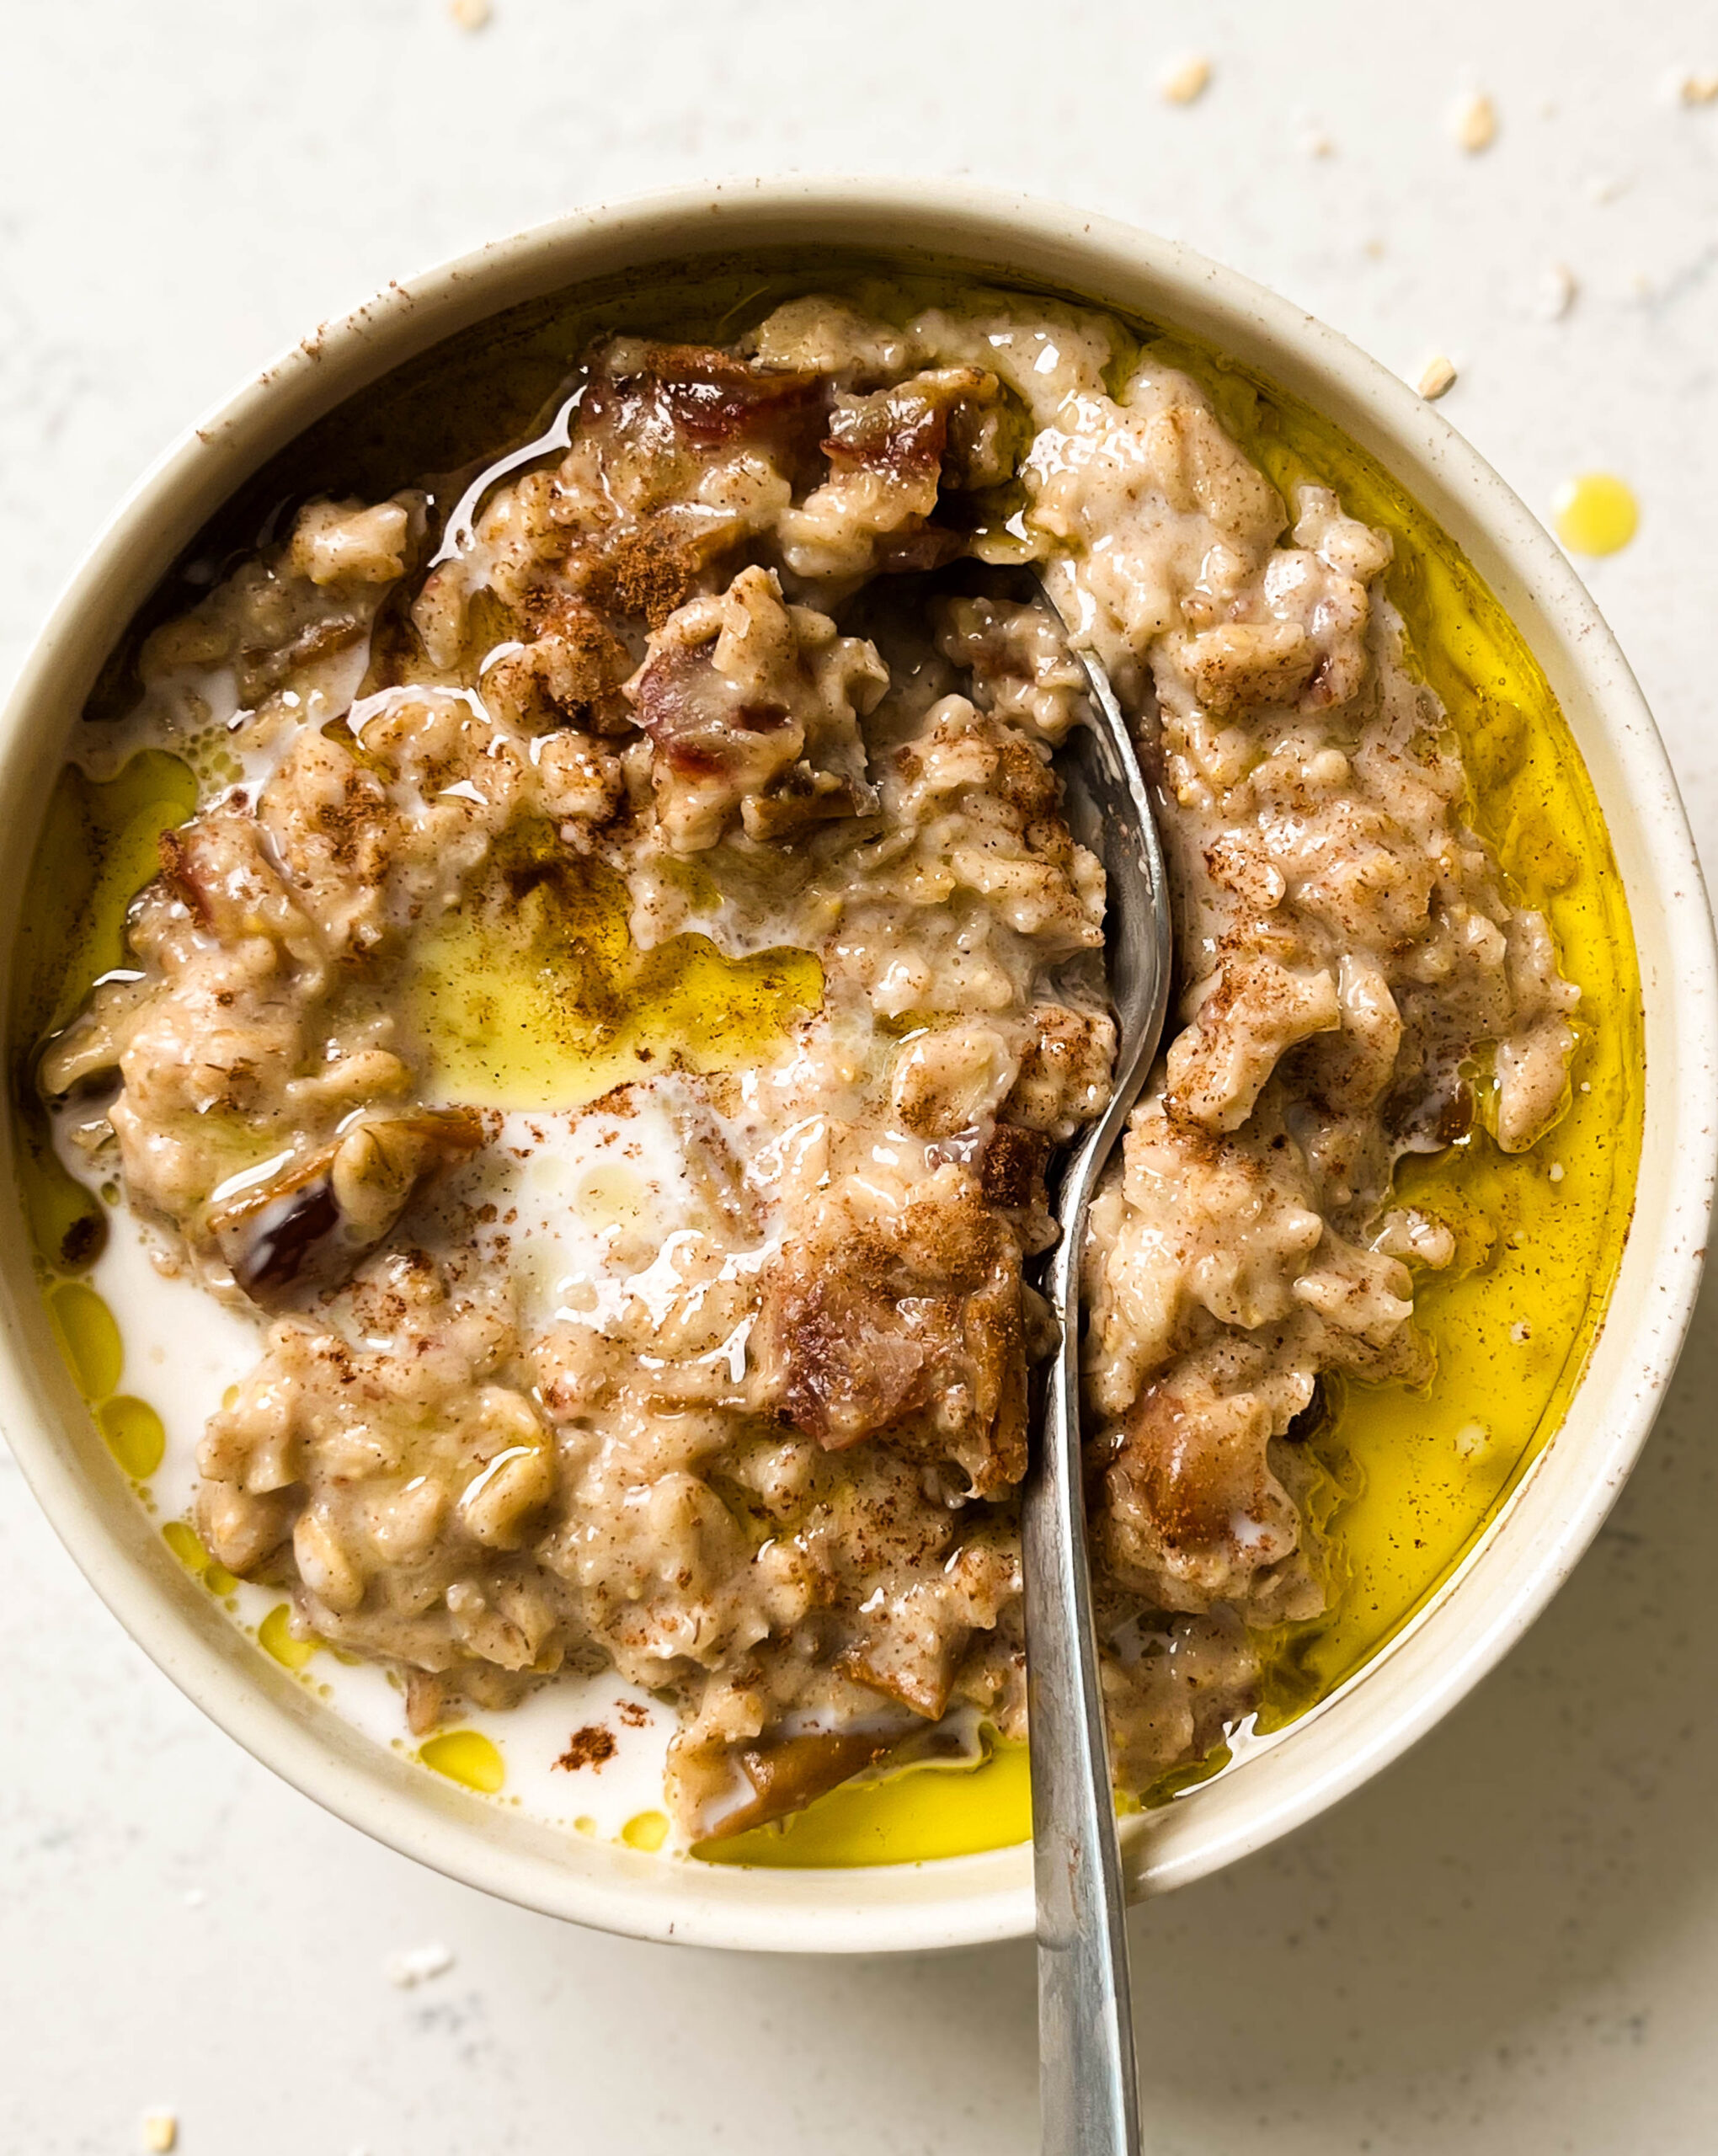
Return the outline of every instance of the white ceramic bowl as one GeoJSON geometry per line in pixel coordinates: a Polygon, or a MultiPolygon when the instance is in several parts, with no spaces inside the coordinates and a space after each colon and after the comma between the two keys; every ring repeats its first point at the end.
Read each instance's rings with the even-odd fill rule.
{"type": "MultiPolygon", "coordinates": [[[[1682,1340],[1698,1284],[1714,1171],[1715,969],[1710,921],[1689,834],[1658,734],[1619,649],[1560,550],[1509,488],[1433,409],[1381,366],[1285,301],[1176,245],[1056,206],[948,183],[791,180],[683,193],[579,213],[398,285],[285,354],[168,453],[114,517],[68,590],[25,667],[0,731],[0,951],[11,951],[36,823],[69,733],[106,653],[168,563],[243,480],[351,392],[496,312],[598,277],[766,247],[851,247],[1049,286],[1183,328],[1224,349],[1329,415],[1391,472],[1463,547],[1527,637],[1561,703],[1603,803],[1634,920],[1646,1008],[1645,1139],[1633,1224],[1607,1324],[1564,1425],[1481,1542],[1418,1620],[1339,1694],[1239,1769],[1129,1828],[1128,1860],[1138,1892],[1164,1890],[1250,1853],[1353,1790],[1432,1726],[1517,1640],[1587,1547],[1638,1454],[1682,1340]]],[[[38,1294],[9,1161],[0,1179],[0,1417],[27,1477],[72,1555],[121,1622],[170,1678],[253,1754],[347,1821],[446,1873],[537,1909],[635,1935],[747,1948],[847,1951],[955,1945],[1027,1933],[1033,1921],[1029,1861],[1024,1849],[869,1871],[750,1870],[672,1861],[562,1834],[466,1792],[356,1734],[257,1652],[170,1556],[103,1444],[59,1360],[38,1294]]]]}

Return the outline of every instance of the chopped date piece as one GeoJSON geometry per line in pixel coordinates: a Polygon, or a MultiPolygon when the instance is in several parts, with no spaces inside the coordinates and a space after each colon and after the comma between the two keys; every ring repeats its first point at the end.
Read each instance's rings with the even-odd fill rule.
{"type": "Polygon", "coordinates": [[[1270,1465],[1267,1450],[1278,1418],[1270,1401],[1251,1390],[1222,1393],[1196,1368],[1149,1385],[1123,1425],[1119,1449],[1107,1475],[1105,1537],[1111,1566],[1124,1582],[1160,1595],[1192,1586],[1178,1606],[1198,1608],[1202,1581],[1226,1582],[1237,1558],[1255,1568],[1292,1555],[1300,1538],[1297,1510],[1270,1465]]]}
{"type": "Polygon", "coordinates": [[[658,652],[638,680],[634,694],[640,722],[654,744],[659,761],[679,776],[702,778],[729,777],[743,792],[761,789],[793,758],[803,739],[785,705],[772,701],[743,701],[734,694],[714,662],[713,641],[702,644],[683,644],[658,652]]]}
{"type": "Polygon", "coordinates": [[[682,852],[705,850],[722,839],[737,814],[750,837],[767,842],[814,822],[865,813],[875,803],[856,718],[873,707],[887,685],[888,673],[870,644],[839,635],[827,616],[784,602],[776,577],[756,566],[742,571],[725,594],[683,606],[651,640],[649,655],[627,691],[654,748],[653,777],[660,821],[672,846],[682,852]]]}
{"type": "Polygon", "coordinates": [[[676,1746],[670,1752],[668,1780],[670,1797],[677,1815],[690,1822],[695,1838],[725,1839],[797,1812],[862,1769],[882,1760],[906,1732],[910,1722],[904,1716],[899,1726],[780,1736],[740,1747],[676,1746]]]}
{"type": "Polygon", "coordinates": [[[599,432],[625,440],[629,451],[671,455],[677,451],[711,451],[751,438],[802,457],[814,449],[824,422],[829,390],[823,376],[808,370],[762,367],[717,348],[623,338],[612,339],[595,356],[579,416],[580,431],[599,432]]]}
{"type": "Polygon", "coordinates": [[[1048,1135],[1007,1123],[997,1124],[978,1156],[981,1193],[986,1203],[1004,1211],[1024,1210],[1043,1200],[1045,1193],[1044,1171],[1052,1145],[1048,1135]]]}
{"type": "Polygon", "coordinates": [[[830,771],[814,770],[802,763],[791,766],[767,792],[742,802],[742,825],[748,837],[766,844],[781,844],[817,825],[867,813],[875,805],[871,789],[830,771]]]}
{"type": "Polygon", "coordinates": [[[918,1199],[894,1217],[854,1224],[833,1208],[820,1232],[790,1242],[766,1279],[755,1344],[765,1399],[828,1451],[839,1451],[881,1433],[957,1462],[978,1495],[988,1496],[1017,1483],[1026,1467],[1026,1331],[1018,1240],[968,1183],[956,1195],[918,1199]]]}
{"type": "Polygon", "coordinates": [[[473,1151],[483,1139],[481,1119],[467,1109],[363,1121],[321,1151],[213,1208],[208,1231],[243,1291],[264,1308],[285,1307],[309,1291],[336,1286],[349,1277],[366,1252],[380,1243],[426,1179],[473,1151]]]}
{"type": "Polygon", "coordinates": [[[928,515],[942,483],[958,488],[993,483],[1005,474],[995,464],[994,426],[985,423],[1000,393],[995,376],[973,367],[955,367],[931,371],[866,396],[838,398],[823,448],[836,473],[864,470],[886,475],[898,483],[929,488],[920,511],[928,515]]]}
{"type": "Polygon", "coordinates": [[[964,550],[962,536],[930,523],[945,486],[959,491],[991,484],[1006,475],[1007,460],[1001,449],[1000,387],[995,375],[970,366],[931,371],[864,396],[838,395],[823,446],[829,465],[829,479],[800,505],[783,511],[778,526],[784,558],[795,574],[838,579],[934,568],[964,550]]]}
{"type": "Polygon", "coordinates": [[[291,894],[259,845],[254,821],[236,807],[216,810],[180,828],[161,833],[157,844],[162,881],[167,890],[187,909],[200,928],[224,939],[243,934],[269,934],[298,958],[311,960],[314,953],[308,925],[291,894]]]}

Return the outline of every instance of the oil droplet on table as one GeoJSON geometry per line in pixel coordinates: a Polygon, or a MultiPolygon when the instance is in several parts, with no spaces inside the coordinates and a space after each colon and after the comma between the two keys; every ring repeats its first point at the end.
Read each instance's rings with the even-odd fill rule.
{"type": "Polygon", "coordinates": [[[1591,556],[1610,554],[1626,546],[1635,535],[1639,523],[1639,506],[1631,488],[1617,476],[1602,472],[1575,475],[1559,488],[1553,504],[1555,526],[1559,537],[1570,550],[1591,556]]]}
{"type": "Polygon", "coordinates": [[[109,1399],[98,1412],[97,1420],[111,1453],[125,1473],[136,1481],[143,1481],[154,1474],[161,1464],[165,1450],[165,1431],[160,1417],[147,1402],[128,1395],[109,1399]]]}
{"type": "Polygon", "coordinates": [[[473,1730],[452,1730],[430,1737],[419,1750],[420,1762],[441,1774],[482,1794],[499,1793],[505,1780],[505,1767],[499,1749],[489,1738],[473,1730]]]}

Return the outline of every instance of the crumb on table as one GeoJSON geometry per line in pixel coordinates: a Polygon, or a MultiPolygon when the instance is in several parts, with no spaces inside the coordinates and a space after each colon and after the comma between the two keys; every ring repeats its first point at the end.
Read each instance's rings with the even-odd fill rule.
{"type": "Polygon", "coordinates": [[[1159,88],[1166,102],[1186,105],[1198,99],[1209,85],[1212,72],[1210,61],[1202,55],[1187,55],[1171,62],[1159,77],[1159,88]]]}
{"type": "Polygon", "coordinates": [[[1452,109],[1451,129],[1460,148],[1472,155],[1487,149],[1496,140],[1498,126],[1496,107],[1491,99],[1483,92],[1471,91],[1464,94],[1452,109]]]}
{"type": "Polygon", "coordinates": [[[1417,386],[1419,394],[1428,401],[1435,401],[1443,396],[1455,384],[1458,371],[1446,355],[1436,354],[1427,361],[1417,380],[1417,386]]]}

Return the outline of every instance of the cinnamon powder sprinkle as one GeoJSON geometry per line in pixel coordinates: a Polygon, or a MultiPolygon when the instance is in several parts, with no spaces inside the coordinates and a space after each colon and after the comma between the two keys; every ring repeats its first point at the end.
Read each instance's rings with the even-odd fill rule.
{"type": "Polygon", "coordinates": [[[565,1752],[552,1763],[557,1768],[574,1772],[588,1766],[596,1769],[616,1754],[617,1742],[611,1730],[599,1724],[586,1725],[573,1732],[565,1752]]]}

